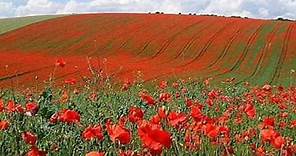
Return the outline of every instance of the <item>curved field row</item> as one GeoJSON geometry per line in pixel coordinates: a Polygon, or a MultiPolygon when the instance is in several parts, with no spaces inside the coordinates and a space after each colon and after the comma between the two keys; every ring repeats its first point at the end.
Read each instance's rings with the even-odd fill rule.
{"type": "Polygon", "coordinates": [[[247,81],[256,84],[270,83],[287,84],[287,72],[295,67],[295,61],[294,41],[296,37],[295,24],[291,22],[261,20],[203,16],[126,14],[88,14],[86,15],[75,15],[58,18],[34,24],[5,34],[0,36],[0,43],[5,46],[0,46],[0,57],[4,59],[0,63],[0,86],[4,87],[11,86],[11,82],[16,82],[20,85],[28,86],[43,82],[49,78],[49,74],[53,71],[55,61],[59,58],[63,58],[67,63],[66,67],[56,69],[55,77],[59,83],[68,78],[79,78],[89,75],[87,57],[91,57],[91,65],[97,69],[102,68],[109,75],[113,75],[119,80],[133,80],[139,72],[143,75],[142,79],[148,81],[156,79],[161,79],[187,77],[194,77],[200,79],[212,77],[218,82],[228,78],[236,77],[236,83],[247,81]]]}

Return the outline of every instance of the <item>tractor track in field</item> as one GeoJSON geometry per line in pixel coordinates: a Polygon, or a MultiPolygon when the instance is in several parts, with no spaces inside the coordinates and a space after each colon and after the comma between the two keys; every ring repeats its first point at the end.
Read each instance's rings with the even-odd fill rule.
{"type": "MultiPolygon", "coordinates": [[[[106,29],[108,25],[112,24],[116,24],[116,22],[120,21],[120,19],[122,18],[118,17],[114,20],[110,21],[110,19],[104,19],[102,23],[101,23],[101,20],[100,23],[104,26],[99,28],[103,29],[106,29]],[[105,21],[106,23],[107,24],[103,24],[105,21]]],[[[75,49],[78,49],[84,46],[86,44],[82,44],[85,43],[89,42],[89,40],[85,40],[81,39],[81,36],[79,40],[84,40],[82,41],[83,43],[80,42],[78,45],[74,44],[68,48],[68,51],[75,51],[75,49]]],[[[90,34],[85,34],[87,35],[83,37],[86,38],[94,38],[91,40],[95,39],[96,41],[96,35],[92,33],[88,33],[90,34]]],[[[95,52],[97,51],[91,53],[88,55],[92,55],[92,53],[97,53],[95,52]]],[[[111,31],[106,32],[109,33],[113,31],[111,31]]],[[[97,49],[98,49],[97,47],[96,51],[97,49]]]]}
{"type": "Polygon", "coordinates": [[[233,21],[231,22],[226,24],[213,35],[208,41],[203,48],[199,51],[197,56],[192,60],[178,67],[184,67],[191,64],[202,57],[206,52],[209,47],[211,46],[218,36],[221,33],[230,25],[231,25],[237,21],[233,21]]]}
{"type": "Polygon", "coordinates": [[[269,33],[270,35],[269,39],[267,41],[264,47],[262,51],[261,49],[261,53],[259,57],[258,63],[257,63],[254,71],[247,77],[237,82],[236,81],[236,85],[241,83],[245,81],[254,77],[258,72],[261,67],[262,69],[263,58],[264,60],[265,55],[271,47],[271,44],[273,40],[275,37],[276,33],[279,29],[279,23],[277,23],[274,27],[272,31],[272,32],[269,33]]]}
{"type": "Polygon", "coordinates": [[[185,32],[193,27],[197,26],[195,25],[199,25],[199,24],[204,22],[206,20],[202,20],[200,21],[199,21],[188,26],[184,28],[169,38],[164,44],[158,51],[158,52],[151,57],[151,59],[153,59],[160,55],[161,53],[165,52],[170,45],[175,39],[176,37],[185,32]]]}
{"type": "MultiPolygon", "coordinates": [[[[128,42],[133,38],[135,37],[131,35],[131,37],[130,37],[120,45],[120,46],[117,50],[117,51],[120,50],[127,45],[128,42]]],[[[149,30],[154,27],[156,26],[154,25],[151,24],[151,25],[145,27],[145,26],[142,26],[142,28],[144,27],[145,29],[144,30],[149,30]]],[[[138,30],[132,32],[132,34],[136,34],[136,33],[141,31],[142,30],[144,29],[138,28],[140,29],[136,29],[138,30]]],[[[153,23],[156,24],[157,27],[157,24],[160,24],[158,23],[153,23]]],[[[145,45],[147,45],[146,43],[145,45]]]]}
{"type": "Polygon", "coordinates": [[[230,49],[233,43],[237,38],[239,35],[243,30],[243,29],[247,27],[248,26],[243,26],[245,27],[238,28],[238,29],[235,33],[230,39],[227,44],[223,49],[222,54],[221,52],[217,59],[206,67],[200,70],[202,70],[211,68],[215,65],[225,57],[227,53],[230,49]]]}
{"type": "Polygon", "coordinates": [[[282,68],[282,66],[287,55],[289,43],[289,40],[291,36],[291,33],[294,28],[294,26],[292,22],[290,25],[289,23],[288,30],[286,32],[284,39],[283,45],[282,48],[280,57],[278,62],[274,73],[270,82],[270,84],[271,84],[278,80],[280,76],[281,73],[280,72],[282,68]]]}
{"type": "MultiPolygon", "coordinates": [[[[164,44],[152,57],[142,60],[141,61],[141,62],[145,61],[149,61],[156,58],[158,56],[169,47],[169,45],[173,42],[176,37],[185,32],[189,29],[204,22],[205,21],[207,20],[204,19],[202,19],[198,21],[192,24],[191,24],[188,26],[179,31],[169,38],[164,44]]],[[[151,40],[149,40],[144,46],[144,48],[136,55],[138,56],[144,52],[150,44],[150,43],[154,41],[153,39],[151,40]]]]}
{"type": "MultiPolygon", "coordinates": [[[[128,39],[120,45],[120,47],[116,50],[120,50],[121,49],[128,43],[129,39],[133,38],[132,37],[128,39]]],[[[140,27],[134,29],[136,30],[131,33],[133,34],[138,32],[143,28],[147,26],[145,25],[141,25],[143,26],[138,26],[140,27]]],[[[129,34],[131,32],[125,32],[123,33],[122,33],[118,36],[122,36],[126,34],[129,34]]],[[[115,38],[114,36],[112,40],[114,41],[114,37],[115,38]]]]}
{"type": "Polygon", "coordinates": [[[220,76],[225,74],[230,73],[239,68],[239,67],[245,58],[247,54],[257,37],[262,28],[264,27],[265,23],[261,23],[263,24],[260,24],[258,28],[255,31],[249,38],[247,42],[247,44],[244,49],[242,53],[239,58],[231,68],[231,69],[221,73],[213,75],[212,77],[215,77],[220,76]]]}
{"type": "MultiPolygon", "coordinates": [[[[238,29],[236,32],[230,39],[227,43],[228,43],[224,48],[223,52],[220,55],[214,62],[205,68],[204,69],[210,68],[214,65],[220,60],[224,58],[224,57],[227,53],[229,50],[231,46],[234,41],[246,26],[242,27],[236,29],[238,29]]],[[[170,73],[167,73],[159,75],[159,77],[164,76],[165,76],[172,73],[173,72],[168,72],[170,73]]]]}
{"type": "MultiPolygon", "coordinates": [[[[136,53],[135,57],[137,57],[143,53],[154,40],[154,36],[153,36],[149,38],[148,42],[145,43],[142,49],[142,50],[137,53],[136,53]]],[[[171,27],[174,28],[175,28],[179,25],[177,24],[175,24],[171,27]]]]}
{"type": "Polygon", "coordinates": [[[51,65],[47,66],[36,69],[22,72],[7,76],[2,77],[0,78],[0,82],[3,81],[12,79],[22,76],[36,72],[46,69],[53,67],[54,67],[54,65],[51,65]]]}
{"type": "MultiPolygon", "coordinates": [[[[222,32],[226,29],[228,25],[235,23],[237,21],[232,21],[234,22],[227,23],[218,31],[213,35],[214,38],[212,42],[211,43],[215,40],[216,36],[222,32]]],[[[183,50],[185,50],[190,47],[191,47],[192,44],[199,38],[201,37],[199,35],[196,39],[195,36],[195,35],[190,39],[192,40],[188,41],[184,47],[188,47],[183,50]]],[[[203,29],[200,29],[198,33],[195,34],[198,34],[202,32],[208,28],[208,26],[207,24],[204,28],[203,26],[203,29]]],[[[131,72],[134,70],[129,69],[131,70],[127,70],[120,73],[118,74],[122,74],[131,72]]],[[[158,75],[160,76],[164,76],[170,73],[172,72],[170,72],[168,73],[158,75]]],[[[175,60],[179,57],[174,57],[176,58],[165,63],[167,63],[175,60]]],[[[150,61],[151,59],[147,60],[145,61],[150,61]]],[[[212,22],[211,24],[208,25],[212,26],[212,22]]],[[[179,66],[177,67],[181,67],[183,66],[179,66]]],[[[180,54],[179,52],[178,56],[180,54]]],[[[211,42],[211,39],[210,40],[211,42]]]]}
{"type": "Polygon", "coordinates": [[[173,60],[166,62],[167,63],[168,63],[177,59],[189,49],[197,39],[198,39],[202,36],[198,35],[198,34],[202,33],[205,29],[206,30],[213,25],[214,22],[215,24],[215,21],[213,22],[208,25],[207,25],[201,29],[196,33],[194,34],[197,34],[193,36],[185,45],[179,53],[175,56],[173,60]]]}

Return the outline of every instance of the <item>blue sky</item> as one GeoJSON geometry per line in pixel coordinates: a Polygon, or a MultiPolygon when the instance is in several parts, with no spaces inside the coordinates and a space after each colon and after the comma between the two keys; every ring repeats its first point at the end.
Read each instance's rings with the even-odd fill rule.
{"type": "Polygon", "coordinates": [[[229,16],[233,15],[246,16],[254,18],[273,18],[282,17],[296,19],[296,0],[0,0],[0,18],[24,16],[32,15],[53,14],[76,13],[103,12],[149,12],[162,11],[166,13],[180,13],[178,12],[187,13],[191,12],[194,13],[203,13],[216,14],[229,16]]]}

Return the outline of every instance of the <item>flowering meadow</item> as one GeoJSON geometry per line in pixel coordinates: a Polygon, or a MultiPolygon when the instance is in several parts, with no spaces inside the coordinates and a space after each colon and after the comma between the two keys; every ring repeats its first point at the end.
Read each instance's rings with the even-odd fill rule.
{"type": "MultiPolygon", "coordinates": [[[[219,85],[211,84],[211,79],[200,82],[189,79],[173,81],[161,81],[156,84],[145,85],[139,81],[129,82],[114,85],[106,79],[90,79],[81,87],[75,78],[65,81],[64,87],[55,87],[50,83],[41,92],[30,89],[19,91],[12,89],[2,90],[0,96],[0,155],[25,155],[32,156],[55,155],[81,155],[92,156],[115,155],[123,156],[176,155],[254,155],[259,156],[272,155],[291,156],[296,154],[296,146],[294,142],[296,138],[296,87],[287,87],[266,85],[253,87],[247,83],[239,85],[232,84],[232,78],[219,85]]],[[[55,68],[62,68],[67,64],[62,60],[58,60],[55,68]]]]}

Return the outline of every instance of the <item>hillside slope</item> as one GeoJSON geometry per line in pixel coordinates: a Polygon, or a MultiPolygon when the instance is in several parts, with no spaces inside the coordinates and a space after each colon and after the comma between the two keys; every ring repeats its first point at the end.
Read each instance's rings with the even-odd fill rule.
{"type": "Polygon", "coordinates": [[[34,16],[24,17],[12,18],[0,19],[0,34],[2,34],[16,29],[21,28],[28,25],[38,22],[55,18],[65,16],[63,15],[47,15],[43,16],[34,16]]]}
{"type": "Polygon", "coordinates": [[[49,73],[53,71],[53,65],[56,59],[61,58],[65,59],[67,63],[66,67],[56,71],[56,80],[62,80],[74,77],[78,78],[88,73],[87,69],[90,62],[94,66],[100,67],[120,80],[133,79],[141,72],[142,78],[147,81],[158,79],[188,77],[202,79],[213,77],[215,81],[219,81],[234,77],[236,83],[248,81],[254,84],[262,84],[267,83],[289,85],[291,69],[296,69],[296,24],[291,22],[233,18],[205,16],[164,15],[146,14],[89,14],[87,15],[72,15],[34,24],[0,36],[0,56],[1,60],[0,65],[0,86],[7,86],[12,79],[21,84],[33,84],[35,76],[40,77],[36,81],[40,82],[48,78],[49,73]],[[90,56],[91,60],[86,61],[86,56],[90,56]]]}

